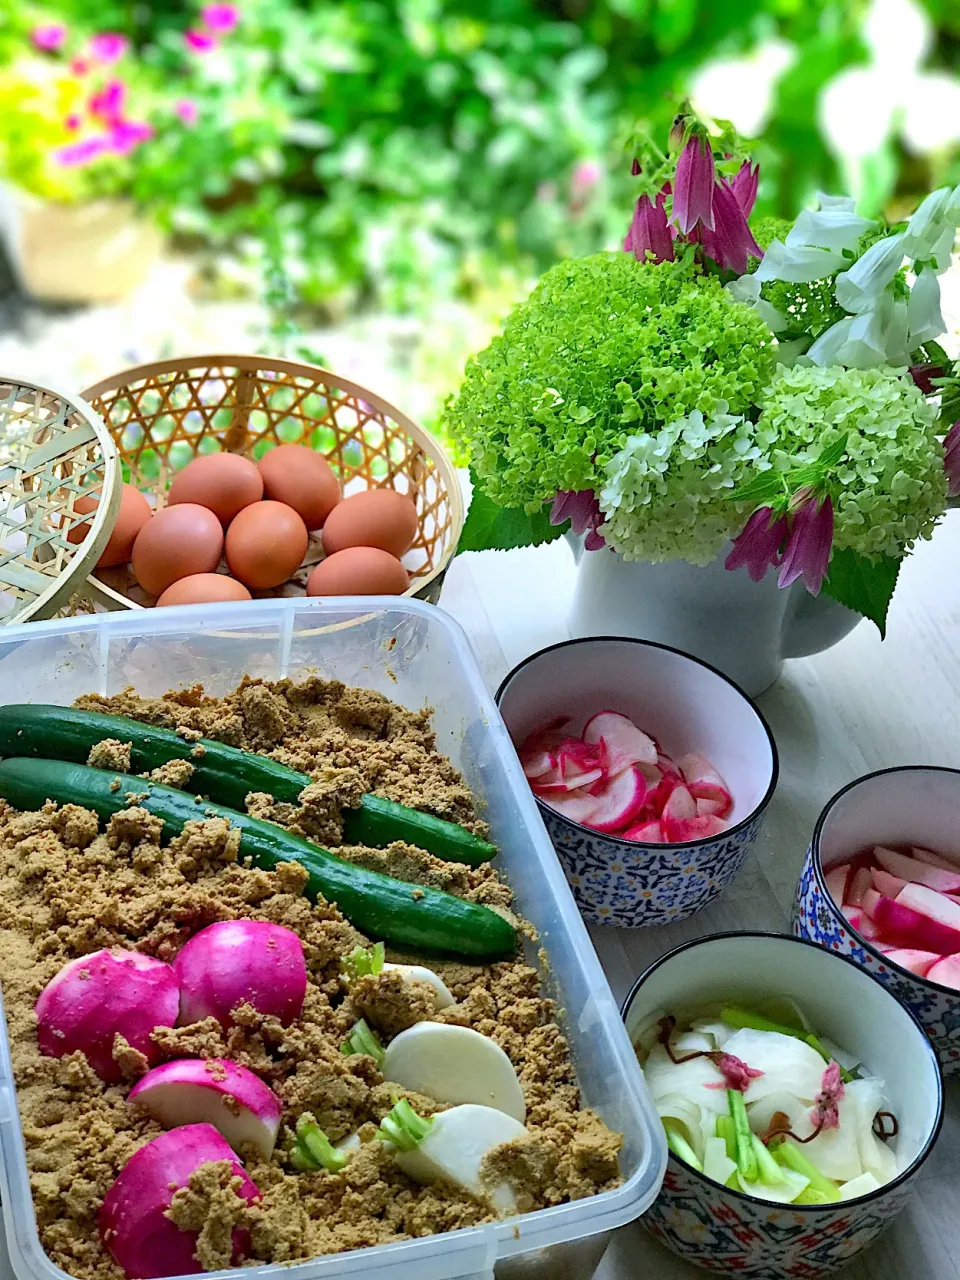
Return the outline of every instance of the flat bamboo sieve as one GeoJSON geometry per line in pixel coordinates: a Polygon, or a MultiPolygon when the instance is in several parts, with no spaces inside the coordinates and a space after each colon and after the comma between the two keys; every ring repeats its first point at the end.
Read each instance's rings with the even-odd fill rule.
{"type": "Polygon", "coordinates": [[[109,537],[120,504],[120,461],[104,423],[83,399],[17,379],[0,377],[0,622],[7,624],[39,620],[56,614],[90,573],[109,537]],[[92,516],[75,510],[80,496],[100,497],[107,494],[92,516]],[[70,542],[70,533],[82,529],[82,535],[70,542]]]}
{"type": "MultiPolygon", "coordinates": [[[[264,356],[216,355],[177,359],[128,369],[91,386],[84,394],[103,417],[119,453],[125,479],[140,488],[157,509],[164,506],[171,477],[196,456],[225,450],[257,459],[278,443],[308,445],[324,456],[336,472],[346,495],[373,487],[391,487],[412,497],[419,517],[419,534],[404,562],[412,574],[408,594],[435,602],[463,526],[463,505],[457,474],[437,441],[412,420],[376,394],[322,367],[264,356]]],[[[99,570],[89,576],[74,607],[139,608],[154,603],[125,568],[99,570]]],[[[303,596],[309,569],[323,557],[319,538],[312,536],[306,557],[296,576],[277,590],[253,593],[257,596],[303,596]]]]}

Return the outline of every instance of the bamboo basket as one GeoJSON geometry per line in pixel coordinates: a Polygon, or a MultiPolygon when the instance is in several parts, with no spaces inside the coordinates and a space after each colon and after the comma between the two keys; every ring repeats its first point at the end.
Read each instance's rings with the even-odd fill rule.
{"type": "Polygon", "coordinates": [[[83,399],[18,379],[0,377],[0,622],[6,625],[46,619],[61,609],[94,566],[109,537],[120,504],[120,461],[104,423],[83,399]],[[76,511],[76,502],[81,496],[97,497],[100,502],[93,516],[76,511]]]}
{"type": "MultiPolygon", "coordinates": [[[[463,526],[463,504],[457,474],[438,443],[415,422],[374,393],[323,368],[288,360],[257,356],[215,355],[178,359],[134,367],[99,382],[83,393],[103,418],[118,451],[124,478],[139,488],[158,509],[165,505],[168,486],[174,474],[199,454],[228,450],[257,460],[275,444],[304,444],[317,450],[331,463],[346,496],[370,487],[391,487],[413,498],[419,518],[418,540],[403,559],[412,576],[407,593],[435,603],[463,526]]],[[[70,606],[72,612],[150,607],[154,602],[135,581],[128,567],[91,572],[70,606]]],[[[304,595],[309,569],[323,557],[319,536],[312,536],[303,565],[289,582],[272,591],[254,592],[258,597],[304,595]]]]}

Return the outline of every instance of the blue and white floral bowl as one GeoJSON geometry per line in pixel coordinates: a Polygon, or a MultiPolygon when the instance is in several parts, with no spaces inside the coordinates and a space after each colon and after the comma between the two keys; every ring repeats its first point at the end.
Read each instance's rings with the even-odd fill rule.
{"type": "Polygon", "coordinates": [[[570,717],[572,734],[577,734],[592,715],[604,709],[620,711],[659,741],[665,752],[675,758],[693,751],[710,759],[725,779],[735,802],[728,829],[719,836],[676,844],[642,844],[597,832],[560,814],[538,799],[539,808],[583,917],[590,922],[630,928],[674,923],[696,913],[713,900],[737,875],[758,832],[778,778],[778,758],[772,734],[757,707],[731,680],[707,664],[676,649],[639,639],[596,637],[560,643],[529,656],[506,677],[496,695],[500,710],[514,743],[520,745],[532,731],[560,717],[570,717]]]}
{"type": "Polygon", "coordinates": [[[781,935],[757,933],[716,934],[681,946],[654,963],[637,981],[624,1004],[623,1017],[631,1040],[655,1010],[663,1010],[684,1018],[716,1002],[754,1007],[779,996],[792,998],[815,1023],[817,1032],[861,1059],[868,1069],[885,1080],[886,1098],[898,1120],[897,1150],[899,1175],[876,1192],[838,1204],[822,1206],[779,1205],[757,1199],[713,1182],[671,1154],[660,1196],[641,1221],[661,1242],[693,1265],[754,1280],[809,1280],[842,1267],[880,1235],[905,1205],[919,1173],[939,1134],[943,1110],[943,1087],[936,1057],[915,1018],[863,969],[812,944],[781,935]]]}
{"type": "Polygon", "coordinates": [[[915,975],[894,964],[850,927],[826,888],[825,872],[849,859],[852,855],[876,844],[921,846],[960,863],[960,771],[941,767],[909,766],[877,772],[857,780],[831,798],[817,822],[798,886],[793,919],[793,932],[835,953],[851,958],[887,987],[917,1018],[935,1048],[945,1074],[960,1074],[960,992],[915,975]]]}

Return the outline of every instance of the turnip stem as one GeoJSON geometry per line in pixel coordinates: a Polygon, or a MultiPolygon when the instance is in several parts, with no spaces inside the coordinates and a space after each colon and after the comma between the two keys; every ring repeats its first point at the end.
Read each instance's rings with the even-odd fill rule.
{"type": "Polygon", "coordinates": [[[663,1123],[669,1149],[681,1160],[699,1172],[703,1172],[703,1165],[675,1123],[665,1119],[663,1123]]]}
{"type": "Polygon", "coordinates": [[[746,1181],[753,1182],[758,1180],[758,1164],[752,1141],[753,1137],[746,1111],[743,1095],[739,1090],[731,1089],[727,1091],[730,1114],[734,1131],[736,1150],[736,1161],[740,1174],[746,1181]]]}
{"type": "Polygon", "coordinates": [[[796,1144],[785,1139],[774,1151],[774,1157],[776,1161],[808,1179],[811,1189],[829,1202],[835,1202],[841,1199],[839,1189],[816,1167],[796,1144]]]}
{"type": "Polygon", "coordinates": [[[399,1099],[390,1112],[381,1122],[379,1136],[383,1140],[391,1143],[401,1151],[411,1151],[420,1143],[430,1130],[434,1119],[422,1117],[417,1113],[406,1099],[399,1099]]]}
{"type": "Polygon", "coordinates": [[[347,1057],[358,1054],[365,1054],[371,1057],[376,1061],[378,1068],[382,1068],[385,1056],[383,1047],[376,1035],[362,1017],[354,1025],[349,1035],[341,1047],[341,1053],[347,1057]]]}
{"type": "Polygon", "coordinates": [[[784,1183],[784,1177],[780,1167],[756,1134],[752,1134],[752,1145],[759,1171],[759,1181],[765,1184],[773,1186],[784,1183]]]}
{"type": "Polygon", "coordinates": [[[385,947],[383,942],[379,942],[369,949],[357,947],[342,959],[341,966],[343,973],[349,981],[365,976],[374,976],[380,973],[383,969],[385,957],[385,947]]]}
{"type": "Polygon", "coordinates": [[[302,1171],[325,1169],[330,1173],[338,1172],[347,1163],[348,1155],[334,1148],[324,1132],[306,1112],[298,1118],[296,1129],[297,1138],[291,1151],[291,1162],[302,1171]]]}
{"type": "Polygon", "coordinates": [[[718,1115],[716,1121],[716,1136],[721,1137],[725,1141],[727,1158],[736,1161],[736,1144],[732,1118],[728,1115],[718,1115]]]}

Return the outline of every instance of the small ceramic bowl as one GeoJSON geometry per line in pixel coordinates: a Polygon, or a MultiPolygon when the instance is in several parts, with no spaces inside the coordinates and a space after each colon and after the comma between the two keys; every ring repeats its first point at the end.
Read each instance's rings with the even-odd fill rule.
{"type": "Polygon", "coordinates": [[[624,1005],[623,1015],[630,1038],[655,1009],[666,1010],[682,1018],[720,1001],[749,1006],[777,997],[792,997],[815,1024],[817,1032],[856,1056],[885,1082],[885,1099],[900,1124],[895,1146],[900,1174],[873,1193],[831,1206],[778,1205],[751,1197],[708,1179],[671,1154],[660,1197],[641,1220],[656,1237],[691,1264],[753,1280],[792,1280],[822,1275],[842,1266],[871,1243],[903,1208],[941,1127],[943,1104],[942,1078],[935,1055],[916,1019],[861,967],[812,944],[781,935],[758,933],[716,934],[681,946],[653,964],[636,982],[624,1005]]]}
{"type": "Polygon", "coordinates": [[[515,745],[519,746],[531,732],[559,717],[569,717],[571,733],[578,734],[592,715],[607,708],[621,712],[658,740],[666,754],[675,759],[693,751],[709,758],[724,778],[735,802],[727,830],[718,836],[676,844],[642,844],[597,832],[561,815],[538,799],[541,813],[584,919],[594,923],[641,927],[673,923],[703,909],[737,875],[756,836],[778,779],[778,758],[772,734],[757,707],[731,680],[706,664],[673,648],[641,640],[604,637],[568,641],[540,651],[519,664],[504,680],[496,696],[499,708],[515,745]]]}
{"type": "Polygon", "coordinates": [[[945,1074],[960,1074],[960,991],[917,976],[893,963],[851,927],[826,888],[825,873],[864,849],[877,844],[925,847],[960,866],[960,771],[940,767],[910,766],[877,772],[854,781],[831,799],[817,821],[798,886],[793,919],[793,933],[854,960],[884,984],[917,1017],[936,1050],[945,1074]]]}

